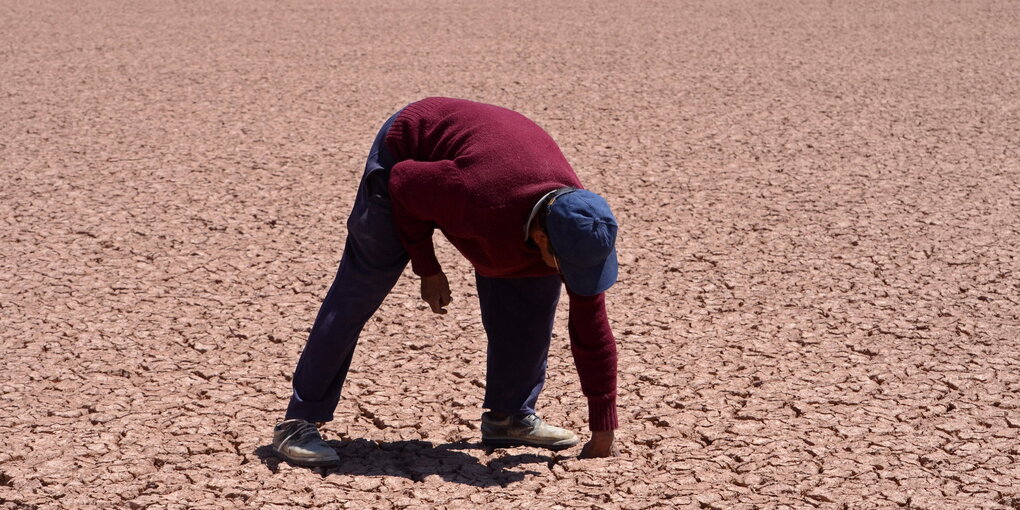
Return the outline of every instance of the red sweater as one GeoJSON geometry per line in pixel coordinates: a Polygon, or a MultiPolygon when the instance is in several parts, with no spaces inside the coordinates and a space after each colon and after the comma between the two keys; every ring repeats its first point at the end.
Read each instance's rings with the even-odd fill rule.
{"type": "MultiPolygon", "coordinates": [[[[533,205],[546,191],[565,186],[582,187],[577,177],[550,135],[521,114],[495,106],[450,98],[428,98],[407,106],[398,116],[385,139],[397,162],[390,171],[389,188],[398,235],[410,256],[413,271],[420,276],[430,276],[442,271],[433,248],[432,235],[437,227],[472,264],[482,276],[504,278],[554,275],[556,270],[545,265],[538,251],[524,242],[524,224],[533,205]]],[[[569,305],[568,332],[582,390],[589,402],[589,427],[594,431],[617,429],[616,400],[617,349],[605,308],[604,294],[589,297],[574,295],[568,287],[569,305]]]]}

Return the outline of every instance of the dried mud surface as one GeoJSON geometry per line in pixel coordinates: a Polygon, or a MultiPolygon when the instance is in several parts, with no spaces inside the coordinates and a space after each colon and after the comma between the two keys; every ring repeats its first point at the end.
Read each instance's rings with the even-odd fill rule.
{"type": "MultiPolygon", "coordinates": [[[[0,508],[919,508],[1020,508],[1020,275],[1017,254],[1020,243],[1020,3],[1007,1],[925,2],[528,2],[514,4],[433,2],[2,2],[0,15],[0,508]],[[456,302],[446,318],[427,313],[409,272],[365,331],[337,418],[325,431],[345,461],[325,472],[282,465],[270,455],[271,428],[284,411],[291,372],[341,252],[345,219],[371,138],[385,117],[404,104],[428,95],[456,96],[505,105],[531,116],[554,135],[586,184],[609,198],[621,222],[621,278],[608,299],[620,350],[620,459],[580,461],[577,448],[554,455],[538,449],[486,450],[477,442],[485,348],[469,266],[444,242],[439,256],[452,274],[456,302]]],[[[585,408],[559,321],[540,411],[557,424],[585,430],[585,408]]]]}

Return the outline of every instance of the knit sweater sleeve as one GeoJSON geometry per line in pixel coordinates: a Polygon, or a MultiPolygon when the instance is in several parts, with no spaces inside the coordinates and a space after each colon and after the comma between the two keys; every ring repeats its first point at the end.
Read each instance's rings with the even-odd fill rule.
{"type": "Polygon", "coordinates": [[[583,394],[587,397],[589,410],[589,428],[593,431],[604,431],[619,428],[616,409],[617,385],[617,347],[607,316],[604,293],[593,296],[582,296],[572,293],[568,287],[569,303],[568,329],[572,353],[578,373],[583,394]]]}
{"type": "Polygon", "coordinates": [[[455,198],[450,181],[453,165],[451,161],[422,162],[410,160],[398,162],[392,169],[389,181],[389,190],[393,206],[393,217],[398,236],[409,255],[414,273],[422,277],[434,275],[442,271],[435,254],[432,236],[443,214],[455,198]]]}

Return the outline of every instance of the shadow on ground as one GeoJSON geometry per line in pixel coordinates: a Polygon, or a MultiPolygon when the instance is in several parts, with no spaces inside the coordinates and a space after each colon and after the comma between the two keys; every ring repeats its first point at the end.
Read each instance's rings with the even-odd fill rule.
{"type": "MultiPolygon", "coordinates": [[[[534,475],[539,473],[531,470],[515,471],[511,469],[524,464],[552,464],[553,458],[547,455],[523,454],[501,457],[484,464],[463,450],[489,450],[478,443],[459,442],[437,445],[424,441],[375,442],[364,439],[339,441],[327,441],[337,452],[341,459],[340,465],[332,468],[308,468],[322,473],[324,477],[333,474],[372,476],[394,476],[420,481],[431,475],[438,475],[445,481],[480,487],[504,486],[524,479],[526,475],[534,475]]],[[[254,452],[269,470],[276,473],[282,460],[275,456],[271,445],[264,445],[257,448],[254,452]]]]}

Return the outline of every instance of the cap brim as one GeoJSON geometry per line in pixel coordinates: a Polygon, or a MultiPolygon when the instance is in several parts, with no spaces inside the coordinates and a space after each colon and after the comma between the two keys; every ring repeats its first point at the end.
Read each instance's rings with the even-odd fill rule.
{"type": "Polygon", "coordinates": [[[563,264],[560,260],[560,271],[569,290],[576,294],[584,296],[593,296],[604,292],[616,282],[618,275],[618,264],[617,255],[615,247],[607,258],[599,265],[588,267],[575,267],[563,264]]]}

